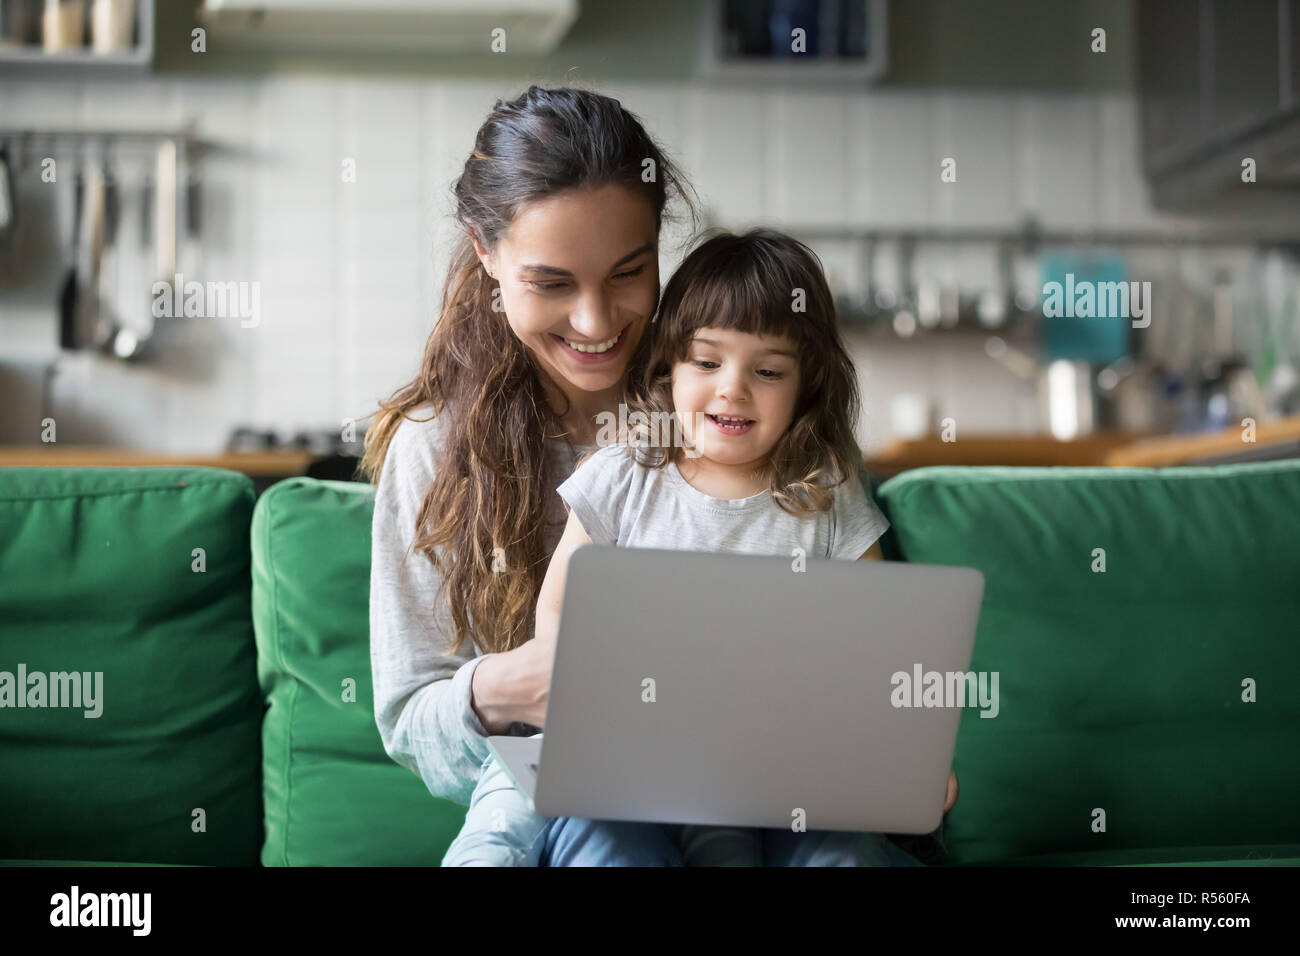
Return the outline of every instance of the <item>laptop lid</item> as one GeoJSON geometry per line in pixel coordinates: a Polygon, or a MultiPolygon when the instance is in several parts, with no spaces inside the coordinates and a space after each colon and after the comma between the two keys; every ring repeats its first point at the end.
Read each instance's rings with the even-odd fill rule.
{"type": "Polygon", "coordinates": [[[802,564],[780,557],[583,546],[570,557],[534,802],[544,815],[660,822],[908,833],[930,833],[940,822],[947,783],[965,691],[985,578],[977,569],[892,562],[815,560],[802,564]]]}

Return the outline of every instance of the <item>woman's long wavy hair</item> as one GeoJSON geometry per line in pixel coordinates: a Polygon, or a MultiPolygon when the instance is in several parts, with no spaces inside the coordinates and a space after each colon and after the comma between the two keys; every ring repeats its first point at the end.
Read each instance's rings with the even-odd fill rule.
{"type": "Polygon", "coordinates": [[[528,640],[535,604],[550,556],[545,544],[547,509],[556,484],[546,447],[547,439],[563,435],[563,411],[550,408],[534,358],[509,327],[505,312],[492,310],[496,284],[477,257],[471,236],[490,252],[524,206],[569,190],[619,185],[646,196],[661,230],[670,192],[683,199],[694,217],[694,202],[676,166],[618,100],[577,88],[546,89],[533,85],[513,101],[498,101],[477,133],[473,150],[453,187],[457,219],[463,229],[452,255],[443,291],[441,314],[425,346],[419,374],[382,403],[365,435],[360,474],[377,485],[392,435],[408,412],[427,404],[448,422],[435,476],[418,512],[413,549],[427,556],[442,577],[437,600],[447,601],[456,634],[449,652],[458,653],[469,637],[483,653],[508,651],[528,640]]]}
{"type": "MultiPolygon", "coordinates": [[[[816,253],[788,235],[768,229],[754,229],[742,235],[719,232],[698,245],[683,261],[665,287],[651,331],[642,338],[630,361],[628,387],[629,418],[639,412],[643,422],[662,422],[675,414],[672,397],[672,367],[686,360],[696,331],[708,328],[729,329],[753,334],[788,337],[797,347],[800,386],[791,424],[770,452],[763,472],[774,501],[786,512],[801,516],[830,508],[835,486],[846,480],[858,480],[863,458],[853,430],[860,408],[858,377],[838,327],[833,299],[816,253]]],[[[629,435],[628,450],[644,465],[661,468],[684,454],[678,447],[668,453],[647,449],[644,430],[641,436],[629,435]]]]}

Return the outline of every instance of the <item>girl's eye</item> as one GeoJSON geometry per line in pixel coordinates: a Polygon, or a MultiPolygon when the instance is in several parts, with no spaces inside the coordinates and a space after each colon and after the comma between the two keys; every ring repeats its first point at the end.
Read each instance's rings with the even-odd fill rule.
{"type": "MultiPolygon", "coordinates": [[[[568,283],[563,281],[557,282],[541,282],[525,280],[525,284],[532,288],[545,292],[557,291],[566,287],[568,283]]],[[[615,274],[614,278],[630,278],[641,274],[645,269],[645,265],[643,264],[634,269],[615,274]]]]}
{"type": "Polygon", "coordinates": [[[778,380],[782,377],[782,373],[769,369],[761,369],[758,373],[760,376],[769,380],[778,380]]]}
{"type": "Polygon", "coordinates": [[[703,369],[708,370],[712,370],[712,368],[717,366],[718,363],[707,360],[696,360],[694,364],[703,369]]]}

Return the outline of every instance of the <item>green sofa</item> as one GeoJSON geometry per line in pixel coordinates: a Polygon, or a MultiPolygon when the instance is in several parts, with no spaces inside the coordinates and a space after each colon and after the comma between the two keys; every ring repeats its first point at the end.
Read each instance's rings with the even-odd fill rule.
{"type": "MultiPolygon", "coordinates": [[[[0,860],[23,866],[55,861],[209,865],[437,864],[463,819],[464,807],[432,797],[418,778],[386,757],[373,722],[368,649],[369,545],[373,495],[368,485],[297,478],[276,484],[256,500],[251,480],[233,472],[199,468],[0,468],[0,860]]],[[[1173,469],[935,467],[911,471],[870,487],[894,525],[884,541],[887,559],[978,567],[987,583],[972,668],[1000,674],[1000,708],[994,720],[963,712],[955,760],[962,796],[947,821],[946,865],[1300,863],[1300,473],[1300,461],[1173,469]]]]}

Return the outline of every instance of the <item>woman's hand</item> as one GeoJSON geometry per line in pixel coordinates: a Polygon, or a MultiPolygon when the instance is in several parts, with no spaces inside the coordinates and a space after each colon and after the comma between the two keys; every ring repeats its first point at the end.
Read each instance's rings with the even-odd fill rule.
{"type": "Polygon", "coordinates": [[[959,790],[957,777],[954,771],[950,770],[950,775],[948,779],[944,811],[945,814],[949,812],[955,804],[957,799],[959,790]]]}
{"type": "Polygon", "coordinates": [[[516,719],[538,727],[544,727],[548,706],[556,644],[556,630],[541,625],[534,637],[511,653],[517,657],[514,663],[517,698],[520,702],[516,719]]]}
{"type": "Polygon", "coordinates": [[[489,735],[505,735],[513,722],[521,721],[543,727],[548,700],[554,654],[554,636],[539,635],[513,650],[488,656],[475,668],[471,685],[471,705],[489,735]]]}

